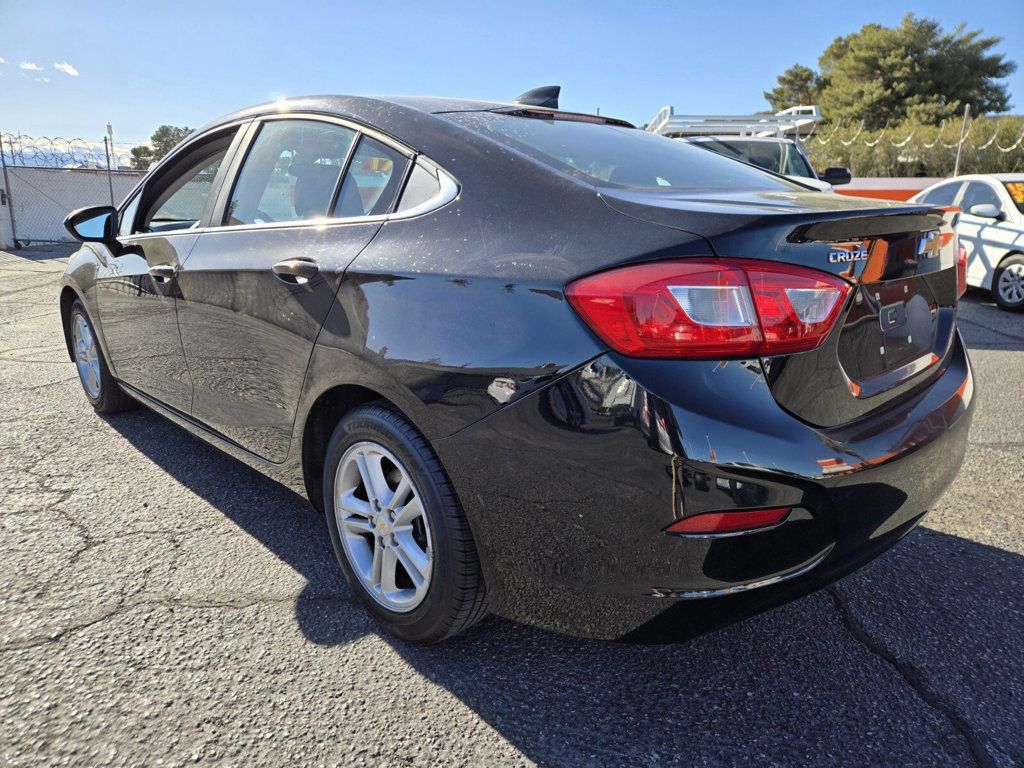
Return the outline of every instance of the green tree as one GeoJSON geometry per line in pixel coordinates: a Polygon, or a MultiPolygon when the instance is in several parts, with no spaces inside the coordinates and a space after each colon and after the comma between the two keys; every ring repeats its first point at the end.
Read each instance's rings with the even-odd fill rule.
{"type": "Polygon", "coordinates": [[[1005,112],[1010,106],[1006,86],[998,81],[1015,71],[1017,65],[992,50],[1003,40],[996,36],[985,37],[980,30],[968,31],[962,24],[947,34],[937,21],[906,14],[898,28],[869,24],[852,34],[835,39],[820,56],[818,72],[796,65],[779,77],[779,86],[764,95],[774,108],[776,94],[784,101],[788,91],[804,83],[816,82],[820,90],[820,103],[824,115],[831,120],[854,122],[864,121],[868,130],[907,120],[934,125],[961,112],[965,103],[970,103],[972,114],[1005,112]]]}
{"type": "Polygon", "coordinates": [[[820,100],[822,85],[821,79],[815,71],[800,64],[794,64],[781,75],[777,77],[777,86],[771,90],[764,92],[764,97],[770,105],[774,113],[793,106],[817,104],[820,100]]]}
{"type": "Polygon", "coordinates": [[[131,149],[132,167],[143,170],[147,169],[154,163],[160,160],[194,130],[187,127],[178,127],[164,124],[158,127],[151,136],[148,145],[140,145],[131,149]]]}

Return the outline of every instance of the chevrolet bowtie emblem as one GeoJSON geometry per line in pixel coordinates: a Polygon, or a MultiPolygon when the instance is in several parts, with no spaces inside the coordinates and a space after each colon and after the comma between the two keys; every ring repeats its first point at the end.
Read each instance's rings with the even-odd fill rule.
{"type": "Polygon", "coordinates": [[[921,236],[919,240],[917,252],[919,257],[928,258],[934,258],[940,256],[941,246],[941,239],[938,231],[934,230],[921,236]]]}

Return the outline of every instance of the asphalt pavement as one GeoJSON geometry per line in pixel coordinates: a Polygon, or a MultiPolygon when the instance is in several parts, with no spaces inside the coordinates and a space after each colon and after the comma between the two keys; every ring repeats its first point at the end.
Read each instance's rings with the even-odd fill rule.
{"type": "Polygon", "coordinates": [[[633,646],[578,640],[491,618],[466,636],[432,648],[415,648],[384,636],[351,597],[334,563],[325,523],[302,498],[144,409],[102,419],[89,409],[62,341],[56,299],[66,248],[0,252],[0,752],[3,765],[527,765],[1024,765],[1024,316],[998,311],[984,293],[972,291],[963,303],[960,325],[971,351],[980,399],[964,469],[922,527],[873,564],[825,591],[683,645],[633,646]]]}

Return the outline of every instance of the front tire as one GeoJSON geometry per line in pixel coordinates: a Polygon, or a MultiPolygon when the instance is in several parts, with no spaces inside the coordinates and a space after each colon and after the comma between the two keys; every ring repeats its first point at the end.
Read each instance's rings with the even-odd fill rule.
{"type": "Polygon", "coordinates": [[[68,336],[71,341],[76,366],[82,386],[87,398],[97,413],[114,413],[128,410],[134,406],[134,401],[124,393],[110,372],[96,337],[95,330],[81,300],[74,300],[68,318],[68,336]]]}
{"type": "Polygon", "coordinates": [[[997,305],[1004,310],[1017,311],[1024,309],[1024,255],[1014,254],[1003,259],[993,274],[992,292],[997,305]]]}
{"type": "Polygon", "coordinates": [[[445,471],[425,438],[394,409],[387,405],[371,404],[353,410],[339,423],[328,445],[323,478],[326,515],[336,556],[353,593],[387,631],[407,641],[426,644],[438,642],[468,629],[486,615],[486,590],[470,528],[445,471]]]}

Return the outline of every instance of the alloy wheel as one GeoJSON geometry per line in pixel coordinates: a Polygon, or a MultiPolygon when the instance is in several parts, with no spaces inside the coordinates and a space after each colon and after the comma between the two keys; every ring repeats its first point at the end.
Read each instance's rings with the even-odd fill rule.
{"type": "Polygon", "coordinates": [[[77,369],[83,386],[87,394],[93,401],[100,396],[101,384],[99,355],[94,336],[83,315],[75,314],[73,325],[73,336],[77,369]]]}
{"type": "Polygon", "coordinates": [[[1002,270],[998,281],[997,290],[1004,301],[1011,304],[1017,304],[1024,301],[1024,264],[1015,263],[1009,265],[1002,270]]]}
{"type": "Polygon", "coordinates": [[[386,448],[369,440],[353,444],[344,454],[337,468],[334,496],[334,509],[339,535],[348,561],[361,584],[376,601],[389,610],[402,613],[411,611],[423,601],[431,582],[433,554],[430,526],[421,496],[407,468],[386,448]]]}

